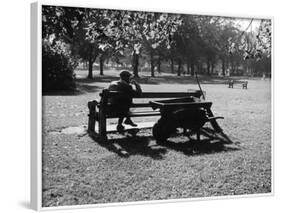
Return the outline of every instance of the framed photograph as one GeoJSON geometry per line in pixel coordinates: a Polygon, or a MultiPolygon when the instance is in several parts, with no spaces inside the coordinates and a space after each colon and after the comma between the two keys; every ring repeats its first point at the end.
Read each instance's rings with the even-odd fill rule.
{"type": "Polygon", "coordinates": [[[272,81],[273,17],[240,17],[210,14],[178,13],[171,11],[146,11],[109,8],[98,8],[94,6],[58,5],[38,2],[31,4],[31,48],[32,88],[31,199],[32,208],[38,210],[106,206],[128,204],[136,204],[244,197],[253,196],[268,196],[273,194],[272,105],[272,81]]]}

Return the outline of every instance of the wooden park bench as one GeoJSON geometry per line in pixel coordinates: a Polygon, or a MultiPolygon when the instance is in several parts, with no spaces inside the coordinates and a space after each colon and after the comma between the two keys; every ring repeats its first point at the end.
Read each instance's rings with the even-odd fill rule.
{"type": "MultiPolygon", "coordinates": [[[[122,95],[120,92],[112,91],[105,89],[100,93],[100,100],[95,100],[88,102],[89,113],[88,126],[88,132],[90,136],[96,140],[104,142],[107,141],[107,133],[117,132],[116,125],[107,125],[107,119],[118,118],[118,115],[110,112],[107,109],[109,105],[108,100],[111,96],[122,95]]],[[[186,92],[143,92],[141,96],[133,98],[133,103],[131,107],[135,109],[128,115],[131,117],[141,117],[160,116],[161,114],[159,110],[153,110],[150,101],[161,98],[174,98],[189,97],[200,98],[202,94],[200,90],[190,90],[186,92]],[[143,99],[143,101],[135,101],[138,99],[143,99]]],[[[155,122],[143,122],[138,124],[137,130],[138,129],[152,128],[155,122]]],[[[125,130],[136,129],[136,127],[128,127],[126,126],[125,130]]],[[[200,104],[199,102],[194,104],[200,104]]]]}
{"type": "Polygon", "coordinates": [[[234,80],[229,80],[228,83],[228,88],[233,88],[234,84],[241,84],[242,85],[242,89],[247,89],[248,81],[244,81],[234,80]]]}

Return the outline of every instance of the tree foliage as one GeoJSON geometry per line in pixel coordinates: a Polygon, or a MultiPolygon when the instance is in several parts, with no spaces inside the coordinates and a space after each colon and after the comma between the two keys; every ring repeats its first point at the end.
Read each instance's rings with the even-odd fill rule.
{"type": "Polygon", "coordinates": [[[75,89],[75,84],[74,80],[75,76],[74,73],[74,69],[76,66],[76,62],[71,59],[70,54],[66,45],[62,42],[58,41],[52,44],[51,45],[48,41],[44,41],[42,49],[42,88],[43,92],[47,92],[55,90],[71,90],[75,89]]]}
{"type": "MultiPolygon", "coordinates": [[[[230,38],[229,41],[230,45],[229,52],[232,53],[239,50],[244,52],[243,55],[244,59],[254,59],[259,60],[263,57],[271,57],[271,21],[269,20],[264,20],[264,19],[260,21],[260,25],[257,32],[256,33],[243,31],[240,35],[238,39],[236,39],[230,38]]],[[[253,19],[252,19],[249,24],[249,25],[247,29],[252,25],[253,19]]]]}
{"type": "Polygon", "coordinates": [[[190,15],[185,15],[151,12],[117,10],[82,8],[43,6],[42,17],[43,24],[42,31],[43,39],[48,40],[51,44],[55,42],[60,41],[68,45],[72,54],[68,56],[88,63],[88,78],[93,78],[93,65],[97,59],[99,59],[100,69],[100,74],[103,74],[103,64],[105,60],[109,60],[119,63],[122,58],[130,59],[136,77],[139,72],[140,60],[144,60],[150,64],[151,76],[155,75],[154,71],[156,66],[159,72],[161,71],[161,63],[168,60],[171,65],[171,72],[174,72],[174,67],[177,66],[177,74],[180,75],[184,72],[192,75],[196,72],[210,75],[220,72],[225,76],[227,70],[232,74],[238,73],[242,66],[246,67],[250,66],[254,67],[253,63],[246,62],[245,59],[257,60],[271,56],[271,24],[270,20],[261,20],[259,29],[255,32],[242,29],[236,26],[237,19],[225,17],[190,15]]]}
{"type": "Polygon", "coordinates": [[[131,50],[133,68],[135,76],[138,76],[138,61],[142,50],[146,49],[151,52],[164,44],[167,49],[170,49],[173,34],[177,31],[177,27],[182,23],[178,15],[174,15],[155,13],[142,12],[124,11],[113,10],[109,11],[103,11],[103,16],[106,21],[104,21],[105,25],[101,28],[97,26],[95,22],[89,25],[87,29],[88,31],[88,40],[92,42],[96,42],[102,37],[102,41],[99,41],[99,47],[102,51],[111,50],[115,54],[119,54],[123,55],[124,51],[126,48],[131,50]]]}

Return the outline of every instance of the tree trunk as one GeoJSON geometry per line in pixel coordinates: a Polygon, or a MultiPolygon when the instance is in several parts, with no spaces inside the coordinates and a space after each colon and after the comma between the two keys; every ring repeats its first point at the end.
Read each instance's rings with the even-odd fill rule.
{"type": "Polygon", "coordinates": [[[104,62],[103,55],[100,55],[100,60],[99,58],[100,66],[100,75],[104,75],[103,72],[103,68],[104,62]]]}
{"type": "Polygon", "coordinates": [[[207,59],[207,74],[210,75],[210,68],[211,66],[210,61],[211,60],[207,59]]]}
{"type": "Polygon", "coordinates": [[[88,73],[88,77],[89,79],[93,79],[93,64],[95,61],[99,53],[96,51],[95,52],[94,56],[93,54],[93,50],[92,46],[89,50],[88,64],[89,66],[88,73]]]}
{"type": "Polygon", "coordinates": [[[139,59],[139,54],[136,54],[135,50],[133,53],[133,73],[135,77],[139,77],[138,73],[139,59]]]}
{"type": "Polygon", "coordinates": [[[151,77],[155,77],[154,70],[154,65],[152,61],[151,63],[151,77]]]}
{"type": "Polygon", "coordinates": [[[188,64],[188,70],[187,72],[190,76],[191,72],[191,65],[189,61],[188,64]]]}
{"type": "Polygon", "coordinates": [[[88,77],[86,78],[90,79],[93,79],[93,47],[91,46],[89,47],[88,58],[88,77]]]}
{"type": "Polygon", "coordinates": [[[153,51],[151,51],[150,54],[150,59],[151,73],[151,77],[155,77],[154,70],[154,58],[153,51]]]}
{"type": "Polygon", "coordinates": [[[171,56],[170,61],[171,59],[171,72],[174,73],[174,60],[171,56]]]}
{"type": "Polygon", "coordinates": [[[89,55],[88,63],[89,67],[88,65],[88,77],[87,78],[89,79],[93,79],[93,65],[92,58],[92,54],[89,55]]]}
{"type": "Polygon", "coordinates": [[[186,74],[189,74],[189,62],[187,60],[186,65],[186,74]]]}
{"type": "Polygon", "coordinates": [[[211,75],[214,74],[214,70],[215,64],[213,63],[211,63],[211,75]]]}
{"type": "Polygon", "coordinates": [[[157,64],[157,69],[158,73],[161,73],[161,59],[162,58],[158,57],[157,64]]]}
{"type": "Polygon", "coordinates": [[[178,61],[178,65],[177,76],[180,76],[181,75],[182,67],[182,62],[180,58],[178,61]]]}
{"type": "Polygon", "coordinates": [[[199,62],[197,62],[196,65],[197,69],[197,73],[202,73],[202,64],[199,62]]]}
{"type": "Polygon", "coordinates": [[[222,57],[221,61],[222,59],[222,75],[225,76],[225,61],[222,57]]]}
{"type": "Polygon", "coordinates": [[[194,70],[195,67],[194,62],[191,62],[190,67],[190,72],[191,76],[194,76],[195,71],[194,70]]]}
{"type": "Polygon", "coordinates": [[[230,68],[231,66],[230,71],[230,72],[235,74],[236,72],[235,73],[234,62],[233,57],[231,57],[230,60],[229,64],[230,62],[230,68]]]}

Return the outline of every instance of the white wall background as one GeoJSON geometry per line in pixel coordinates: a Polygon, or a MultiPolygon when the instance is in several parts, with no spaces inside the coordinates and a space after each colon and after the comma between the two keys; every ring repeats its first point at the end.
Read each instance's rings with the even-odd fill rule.
{"type": "MultiPolygon", "coordinates": [[[[33,1],[13,0],[1,1],[0,50],[1,57],[0,58],[1,63],[0,68],[1,105],[0,150],[0,212],[28,212],[33,211],[29,209],[30,174],[29,158],[30,154],[30,94],[30,11],[30,3],[33,1]]],[[[280,98],[278,98],[281,84],[277,85],[280,78],[280,42],[281,34],[280,30],[281,8],[277,1],[266,0],[234,0],[230,1],[222,0],[195,0],[191,1],[187,0],[173,0],[169,1],[159,0],[120,0],[116,1],[112,0],[93,1],[87,0],[75,0],[61,1],[56,2],[79,4],[78,5],[85,6],[137,9],[191,13],[226,15],[245,16],[274,16],[275,20],[275,71],[274,75],[275,87],[275,140],[274,144],[275,154],[275,196],[269,197],[263,197],[232,199],[161,204],[140,205],[74,210],[63,210],[59,212],[100,212],[107,213],[112,211],[125,213],[138,212],[218,212],[276,212],[281,200],[281,189],[280,184],[281,180],[280,169],[280,134],[277,132],[280,127],[280,98]]]]}

